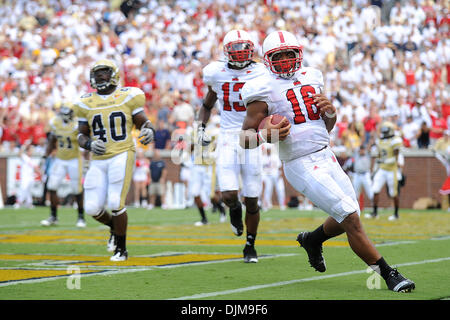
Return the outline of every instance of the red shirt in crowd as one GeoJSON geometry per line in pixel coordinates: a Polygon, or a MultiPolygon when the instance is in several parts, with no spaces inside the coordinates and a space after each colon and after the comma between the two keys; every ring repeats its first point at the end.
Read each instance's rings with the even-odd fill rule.
{"type": "Polygon", "coordinates": [[[442,117],[436,117],[432,115],[431,116],[432,124],[429,136],[430,136],[431,139],[438,139],[442,137],[443,135],[443,131],[447,130],[447,125],[446,120],[442,117]]]}
{"type": "Polygon", "coordinates": [[[363,119],[364,127],[364,128],[366,132],[371,132],[376,130],[377,122],[378,124],[378,119],[373,117],[367,117],[363,119]]]}
{"type": "Polygon", "coordinates": [[[21,123],[19,123],[19,126],[16,132],[17,137],[20,145],[22,145],[32,140],[32,130],[30,126],[26,126],[21,123]]]}
{"type": "Polygon", "coordinates": [[[45,125],[42,123],[38,123],[36,124],[31,126],[32,139],[32,143],[36,145],[40,144],[40,143],[42,139],[46,139],[45,125]]]}

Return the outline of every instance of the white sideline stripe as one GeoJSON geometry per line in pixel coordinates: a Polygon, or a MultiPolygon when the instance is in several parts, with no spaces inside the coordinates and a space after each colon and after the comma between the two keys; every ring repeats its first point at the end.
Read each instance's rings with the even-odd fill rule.
{"type": "MultiPolygon", "coordinates": [[[[222,291],[207,293],[198,294],[194,295],[181,297],[177,298],[169,299],[167,300],[177,300],[198,299],[212,297],[221,295],[225,295],[255,290],[292,284],[317,280],[321,280],[331,278],[351,275],[365,273],[367,272],[365,268],[364,270],[353,271],[321,276],[292,280],[260,285],[253,286],[242,288],[222,291]]],[[[406,263],[395,265],[395,267],[407,266],[439,262],[450,260],[450,257],[428,260],[413,262],[406,263]]]]}

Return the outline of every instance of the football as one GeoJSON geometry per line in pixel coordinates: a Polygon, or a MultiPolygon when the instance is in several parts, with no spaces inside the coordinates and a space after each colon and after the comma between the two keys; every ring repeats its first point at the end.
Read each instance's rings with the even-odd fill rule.
{"type": "MultiPolygon", "coordinates": [[[[277,114],[273,114],[272,120],[271,123],[275,125],[279,123],[283,120],[284,116],[277,114]]],[[[258,130],[260,130],[264,128],[265,123],[270,117],[271,116],[267,116],[261,121],[258,127],[258,130]]],[[[289,123],[287,119],[284,121],[284,125],[283,127],[288,125],[289,123]]]]}

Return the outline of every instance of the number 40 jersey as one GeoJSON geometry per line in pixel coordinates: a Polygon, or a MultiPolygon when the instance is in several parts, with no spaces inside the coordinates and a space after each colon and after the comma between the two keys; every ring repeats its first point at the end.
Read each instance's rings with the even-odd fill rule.
{"type": "Polygon", "coordinates": [[[100,156],[92,154],[92,159],[96,160],[107,159],[128,150],[135,151],[135,144],[131,133],[133,125],[132,116],[144,110],[145,98],[144,92],[140,89],[135,87],[118,88],[112,93],[108,95],[100,95],[95,92],[89,93],[82,96],[79,101],[74,104],[74,110],[80,123],[88,123],[90,130],[90,136],[92,140],[100,139],[105,141],[106,153],[100,156]]]}
{"type": "Polygon", "coordinates": [[[260,77],[246,82],[242,89],[242,98],[246,105],[254,101],[262,101],[268,103],[268,115],[278,114],[286,117],[291,124],[290,134],[284,141],[280,141],[279,148],[279,155],[281,160],[288,161],[312,153],[321,149],[329,144],[330,138],[324,122],[312,98],[313,94],[322,93],[324,85],[322,73],[317,69],[309,67],[304,67],[295,73],[293,77],[289,79],[283,79],[271,73],[267,73],[260,77]]]}
{"type": "Polygon", "coordinates": [[[217,95],[220,107],[220,131],[240,131],[246,115],[246,108],[241,96],[241,90],[245,83],[250,80],[260,76],[268,72],[266,67],[260,63],[252,63],[248,66],[242,69],[232,69],[227,67],[227,62],[223,61],[214,61],[203,68],[203,80],[206,85],[211,87],[217,95]]]}

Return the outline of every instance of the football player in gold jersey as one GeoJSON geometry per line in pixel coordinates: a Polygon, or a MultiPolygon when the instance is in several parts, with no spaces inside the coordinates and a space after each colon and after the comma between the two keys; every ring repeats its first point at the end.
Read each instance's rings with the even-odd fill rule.
{"type": "Polygon", "coordinates": [[[392,198],[394,203],[394,214],[389,219],[390,221],[399,219],[398,211],[399,209],[398,184],[398,158],[401,146],[402,146],[402,139],[398,136],[395,135],[395,127],[393,123],[386,121],[380,125],[380,138],[376,142],[376,146],[378,150],[378,158],[375,160],[378,167],[374,175],[372,187],[373,185],[374,198],[373,200],[374,210],[372,214],[365,216],[371,218],[377,217],[377,213],[379,197],[379,194],[384,185],[387,184],[390,198],[392,198]]]}
{"type": "Polygon", "coordinates": [[[54,225],[58,223],[57,214],[58,200],[57,191],[65,177],[68,175],[70,180],[71,194],[75,195],[78,209],[78,219],[76,225],[78,227],[85,227],[84,213],[81,181],[82,175],[82,162],[80,150],[77,139],[78,130],[78,125],[76,120],[73,116],[73,111],[70,106],[63,104],[60,108],[58,114],[50,120],[50,132],[47,147],[44,156],[45,159],[56,150],[55,159],[49,172],[48,187],[51,205],[51,214],[49,218],[41,221],[41,225],[46,226],[54,225]]]}
{"type": "Polygon", "coordinates": [[[109,60],[100,60],[93,65],[90,71],[90,85],[97,91],[83,95],[74,107],[79,120],[79,128],[78,141],[81,147],[92,152],[92,157],[84,182],[84,200],[86,213],[98,221],[110,227],[111,235],[108,244],[108,251],[115,251],[110,261],[123,261],[127,259],[128,255],[126,248],[126,236],[128,220],[125,204],[126,197],[131,183],[135,162],[135,146],[132,135],[132,128],[134,124],[140,131],[139,139],[142,144],[147,145],[154,139],[154,130],[144,111],[145,97],[144,93],[141,89],[134,87],[119,87],[119,70],[115,63],[109,60]],[[107,211],[106,206],[111,210],[111,214],[107,211]]]}

